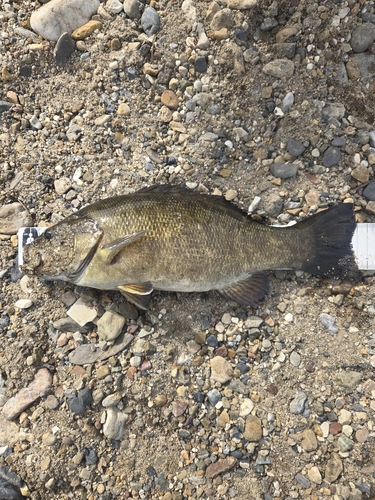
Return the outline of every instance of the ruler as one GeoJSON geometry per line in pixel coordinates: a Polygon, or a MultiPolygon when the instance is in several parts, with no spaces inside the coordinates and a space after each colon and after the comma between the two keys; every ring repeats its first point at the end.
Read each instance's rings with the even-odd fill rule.
{"type": "MultiPolygon", "coordinates": [[[[359,223],[353,236],[352,243],[358,266],[360,270],[375,270],[375,223],[359,223]]],[[[19,265],[23,265],[23,248],[26,244],[30,243],[45,231],[46,227],[24,227],[19,229],[18,234],[18,243],[19,265]]]]}

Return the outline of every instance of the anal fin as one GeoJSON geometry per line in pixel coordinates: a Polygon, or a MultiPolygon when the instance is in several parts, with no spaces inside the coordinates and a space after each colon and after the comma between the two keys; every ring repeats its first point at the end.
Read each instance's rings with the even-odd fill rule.
{"type": "Polygon", "coordinates": [[[119,290],[125,298],[134,304],[141,309],[148,310],[151,298],[151,294],[153,290],[152,282],[145,282],[143,283],[129,284],[118,286],[119,290]]]}
{"type": "Polygon", "coordinates": [[[269,278],[267,274],[263,272],[254,272],[247,278],[241,281],[236,282],[229,287],[225,289],[218,290],[221,295],[230,300],[232,300],[242,305],[254,307],[262,303],[266,300],[269,293],[270,286],[269,283],[269,278]]]}

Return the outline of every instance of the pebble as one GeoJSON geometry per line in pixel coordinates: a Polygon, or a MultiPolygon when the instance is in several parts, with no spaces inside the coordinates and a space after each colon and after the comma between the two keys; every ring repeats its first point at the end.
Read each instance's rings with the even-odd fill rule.
{"type": "Polygon", "coordinates": [[[327,464],[325,470],[325,479],[328,483],[332,483],[338,478],[341,473],[343,469],[343,466],[342,461],[340,457],[337,453],[332,453],[330,458],[327,462],[327,464]]]}
{"type": "Polygon", "coordinates": [[[74,413],[79,414],[83,414],[87,410],[87,406],[91,404],[93,400],[92,396],[92,392],[90,388],[87,387],[81,390],[77,396],[69,400],[68,403],[69,409],[74,413]]]}
{"type": "Polygon", "coordinates": [[[368,49],[375,39],[375,25],[371,23],[364,23],[353,30],[350,42],[353,51],[357,53],[364,52],[368,49]]]}
{"type": "Polygon", "coordinates": [[[245,429],[243,433],[244,438],[250,442],[258,442],[263,437],[263,433],[261,424],[261,420],[257,417],[253,415],[250,415],[246,418],[245,429]]]}
{"type": "Polygon", "coordinates": [[[109,439],[115,440],[117,441],[122,439],[125,433],[126,429],[126,423],[128,419],[128,415],[120,411],[119,409],[111,407],[107,409],[106,414],[106,418],[105,422],[103,426],[103,434],[109,439]]]}
{"type": "MultiPolygon", "coordinates": [[[[123,4],[123,7],[126,14],[129,18],[134,19],[138,19],[141,15],[141,4],[139,0],[125,0],[123,4]]],[[[150,14],[149,16],[151,21],[153,21],[155,17],[150,14]]]]}
{"type": "Polygon", "coordinates": [[[97,316],[97,308],[88,304],[80,297],[70,308],[67,312],[67,315],[71,318],[78,324],[81,326],[83,326],[90,322],[94,321],[97,316]]]}
{"type": "Polygon", "coordinates": [[[162,104],[171,110],[177,110],[179,103],[178,98],[174,92],[170,90],[165,90],[162,94],[161,96],[161,100],[162,104]]]}
{"type": "Polygon", "coordinates": [[[371,201],[375,201],[375,182],[370,182],[363,192],[363,196],[367,199],[371,201]]]}
{"type": "Polygon", "coordinates": [[[303,488],[308,489],[306,488],[310,488],[311,484],[309,479],[304,475],[300,473],[298,473],[295,477],[297,481],[302,487],[303,488]]]}
{"type": "Polygon", "coordinates": [[[222,398],[221,394],[218,389],[214,388],[215,389],[211,389],[207,394],[207,397],[209,401],[212,406],[216,406],[216,405],[222,398]]]}
{"type": "Polygon", "coordinates": [[[357,430],[355,434],[355,435],[357,442],[361,443],[365,443],[367,440],[369,436],[369,429],[367,425],[364,425],[364,426],[357,430]]]}
{"type": "Polygon", "coordinates": [[[320,198],[320,192],[316,190],[312,189],[313,190],[310,190],[306,193],[305,198],[307,205],[311,207],[313,206],[317,206],[319,202],[320,198]]]}
{"type": "Polygon", "coordinates": [[[58,39],[54,49],[54,53],[55,61],[58,66],[65,66],[69,58],[76,49],[76,45],[74,41],[69,33],[63,33],[58,39]]]}
{"type": "Polygon", "coordinates": [[[233,24],[233,14],[229,8],[225,8],[220,10],[214,15],[214,16],[210,24],[211,29],[214,31],[219,31],[224,29],[228,30],[232,28],[233,24]]]}
{"type": "Polygon", "coordinates": [[[333,333],[337,333],[338,331],[338,327],[334,326],[336,321],[336,318],[326,313],[321,313],[320,316],[320,320],[322,324],[329,332],[333,333]]]}
{"type": "Polygon", "coordinates": [[[297,367],[300,365],[301,361],[301,357],[296,351],[292,351],[291,355],[290,356],[290,362],[293,366],[297,367]]]}
{"type": "Polygon", "coordinates": [[[21,203],[16,202],[9,204],[0,206],[0,234],[4,234],[11,235],[16,234],[21,227],[33,225],[32,219],[29,213],[21,203]]]}
{"type": "Polygon", "coordinates": [[[72,39],[78,41],[78,40],[82,40],[87,38],[91,35],[97,30],[101,30],[103,25],[100,21],[90,20],[85,24],[74,30],[71,35],[72,39]]]}
{"type": "Polygon", "coordinates": [[[195,61],[195,68],[198,73],[206,73],[208,68],[207,60],[206,57],[202,56],[201,57],[197,57],[195,61]]]}
{"type": "Polygon", "coordinates": [[[225,458],[221,458],[213,463],[209,464],[206,470],[205,475],[207,478],[212,479],[219,475],[230,471],[236,466],[237,462],[236,457],[229,456],[225,458]]]}
{"type": "Polygon", "coordinates": [[[97,361],[103,353],[101,349],[96,347],[92,344],[80,344],[69,356],[69,362],[75,365],[80,365],[91,364],[97,361]]]}
{"type": "Polygon", "coordinates": [[[293,157],[297,157],[302,155],[306,149],[304,145],[299,141],[295,139],[288,139],[287,144],[287,150],[289,154],[293,157]]]}
{"type": "Polygon", "coordinates": [[[309,452],[314,451],[317,449],[318,445],[316,437],[314,431],[311,429],[307,429],[303,431],[302,436],[301,446],[305,451],[309,452]]]}
{"type": "Polygon", "coordinates": [[[370,172],[364,165],[360,165],[354,169],[351,173],[351,176],[356,180],[363,184],[368,182],[370,176],[370,172]]]}
{"type": "Polygon", "coordinates": [[[112,14],[118,14],[122,11],[124,6],[123,5],[119,0],[107,0],[106,5],[106,9],[112,14]]]}
{"type": "Polygon", "coordinates": [[[149,37],[155,34],[160,28],[160,18],[156,10],[152,7],[147,7],[144,11],[141,17],[141,23],[142,27],[145,32],[149,37]]]}
{"type": "Polygon", "coordinates": [[[100,4],[100,0],[92,0],[88,2],[85,0],[51,0],[32,13],[30,20],[31,28],[45,39],[52,41],[57,41],[63,33],[71,33],[76,29],[88,22],[92,15],[96,13],[100,4]]]}
{"type": "Polygon", "coordinates": [[[322,161],[322,165],[329,168],[330,167],[335,165],[340,162],[341,158],[341,153],[340,151],[337,147],[331,146],[327,148],[327,149],[324,153],[322,161]]]}
{"type": "Polygon", "coordinates": [[[300,391],[299,391],[296,396],[291,402],[289,406],[290,412],[293,414],[303,414],[303,413],[305,409],[305,404],[307,400],[307,396],[304,392],[300,391]]]}
{"type": "Polygon", "coordinates": [[[13,420],[23,411],[38,399],[45,391],[51,387],[52,383],[52,374],[45,368],[41,368],[36,374],[34,379],[27,387],[22,389],[14,396],[7,401],[3,407],[2,412],[6,420],[13,420]]]}
{"type": "Polygon", "coordinates": [[[298,166],[292,163],[273,163],[270,167],[270,171],[271,173],[274,177],[284,179],[293,177],[297,174],[298,166]]]}
{"type": "Polygon", "coordinates": [[[225,193],[225,198],[227,201],[231,201],[235,199],[236,198],[238,194],[236,190],[230,189],[225,193]]]}
{"type": "Polygon", "coordinates": [[[223,384],[233,379],[234,374],[231,365],[227,360],[220,356],[216,356],[210,360],[211,372],[211,378],[212,380],[223,384]]]}
{"type": "Polygon", "coordinates": [[[258,5],[258,0],[227,0],[226,5],[231,9],[243,10],[247,10],[252,9],[258,5]]]}
{"type": "Polygon", "coordinates": [[[288,79],[292,77],[294,72],[294,63],[287,59],[276,59],[266,64],[263,68],[263,72],[268,75],[275,78],[283,79],[288,79]]]}
{"type": "Polygon", "coordinates": [[[20,309],[26,309],[30,308],[33,304],[32,300],[28,299],[20,299],[15,302],[14,306],[20,309]]]}
{"type": "Polygon", "coordinates": [[[239,415],[242,417],[246,416],[250,414],[254,408],[255,404],[254,403],[251,399],[247,398],[245,398],[241,400],[240,406],[240,410],[239,415]]]}
{"type": "Polygon", "coordinates": [[[362,376],[360,372],[352,371],[344,371],[337,374],[337,378],[339,382],[344,388],[349,390],[350,391],[354,391],[360,383],[362,376]]]}
{"type": "Polygon", "coordinates": [[[294,103],[294,96],[293,92],[288,92],[283,99],[281,109],[282,107],[282,111],[285,113],[290,110],[294,103]]]}
{"type": "Polygon", "coordinates": [[[117,114],[120,116],[128,116],[132,113],[131,112],[129,105],[126,103],[120,103],[117,109],[117,114]]]}
{"type": "Polygon", "coordinates": [[[113,311],[106,311],[97,322],[98,335],[101,340],[111,341],[116,339],[121,333],[126,321],[124,317],[117,313],[113,311]]]}
{"type": "Polygon", "coordinates": [[[348,438],[345,434],[343,434],[338,438],[337,443],[341,451],[344,452],[350,451],[352,449],[354,444],[352,440],[348,438]]]}
{"type": "Polygon", "coordinates": [[[81,326],[75,321],[72,318],[66,317],[65,318],[61,318],[53,322],[53,327],[57,330],[58,330],[62,332],[77,332],[77,331],[84,334],[89,332],[89,328],[85,326],[81,326]]]}
{"type": "Polygon", "coordinates": [[[318,467],[314,466],[308,470],[308,476],[309,480],[316,484],[321,484],[322,482],[322,477],[318,467]]]}
{"type": "Polygon", "coordinates": [[[72,185],[72,184],[69,178],[65,177],[57,178],[54,182],[54,187],[57,194],[62,195],[66,193],[71,189],[72,185]]]}

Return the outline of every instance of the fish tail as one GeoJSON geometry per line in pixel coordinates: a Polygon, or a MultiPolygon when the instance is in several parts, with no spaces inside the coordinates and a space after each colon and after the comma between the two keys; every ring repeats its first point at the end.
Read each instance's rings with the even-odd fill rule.
{"type": "Polygon", "coordinates": [[[296,229],[300,230],[303,234],[303,239],[306,243],[306,258],[299,269],[315,274],[330,277],[360,279],[360,274],[355,259],[351,243],[354,232],[356,228],[356,223],[352,204],[348,203],[342,203],[342,204],[334,206],[329,209],[315,214],[297,224],[296,229]]]}

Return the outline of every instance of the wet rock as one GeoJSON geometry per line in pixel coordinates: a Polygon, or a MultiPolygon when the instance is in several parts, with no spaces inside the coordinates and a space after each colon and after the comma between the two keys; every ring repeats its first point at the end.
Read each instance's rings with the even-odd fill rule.
{"type": "Polygon", "coordinates": [[[296,164],[291,163],[275,163],[270,166],[270,171],[273,176],[279,178],[284,179],[294,177],[296,174],[298,169],[296,164]]]}
{"type": "Polygon", "coordinates": [[[330,458],[327,462],[327,464],[325,472],[325,479],[328,483],[332,483],[333,482],[338,478],[341,473],[343,469],[343,466],[342,461],[340,457],[337,453],[332,453],[330,458]]]}
{"type": "Polygon", "coordinates": [[[222,458],[213,463],[212,463],[207,467],[205,475],[206,477],[211,479],[219,475],[220,474],[227,472],[231,470],[236,466],[237,462],[236,458],[231,456],[229,456],[223,459],[222,458]]]}
{"type": "Polygon", "coordinates": [[[1,206],[0,211],[0,234],[7,234],[9,235],[16,234],[19,229],[24,226],[29,226],[33,225],[31,216],[25,208],[21,203],[17,202],[1,206]]]}
{"type": "Polygon", "coordinates": [[[32,13],[30,20],[31,28],[37,33],[47,40],[53,41],[57,41],[63,33],[71,33],[76,29],[88,22],[91,17],[97,10],[100,4],[100,0],[93,0],[89,2],[82,0],[52,0],[32,13]]]}
{"type": "Polygon", "coordinates": [[[82,414],[86,411],[87,407],[91,404],[93,400],[92,397],[92,393],[90,388],[87,387],[81,390],[77,396],[69,400],[68,403],[69,409],[74,413],[78,414],[82,414]]]}
{"type": "Polygon", "coordinates": [[[256,442],[260,440],[263,436],[261,421],[258,417],[251,415],[249,415],[246,419],[245,429],[243,433],[244,438],[250,442],[256,442]]]}
{"type": "Polygon", "coordinates": [[[137,0],[125,0],[123,4],[124,10],[128,17],[132,19],[138,19],[141,15],[141,3],[137,0]]]}
{"type": "Polygon", "coordinates": [[[151,36],[157,32],[160,28],[160,18],[156,10],[151,7],[147,7],[144,11],[141,18],[141,24],[143,29],[148,36],[151,36]]]}
{"type": "Polygon", "coordinates": [[[353,30],[350,42],[353,51],[357,53],[364,52],[368,49],[375,39],[375,25],[371,23],[364,23],[353,30]]]}
{"type": "Polygon", "coordinates": [[[303,413],[305,408],[305,404],[307,400],[307,395],[301,391],[299,391],[297,395],[291,402],[289,406],[290,412],[293,414],[301,414],[303,413]]]}
{"type": "Polygon", "coordinates": [[[283,79],[284,78],[292,78],[294,71],[294,63],[287,59],[276,59],[266,64],[263,68],[263,72],[271,77],[283,79]]]}
{"type": "Polygon", "coordinates": [[[295,139],[288,139],[287,144],[287,150],[290,155],[294,157],[297,157],[303,154],[306,148],[305,147],[301,142],[295,139]]]}
{"type": "Polygon", "coordinates": [[[54,55],[57,66],[64,66],[71,55],[75,51],[76,45],[74,41],[69,33],[63,33],[59,38],[54,49],[54,55]]]}
{"type": "Polygon", "coordinates": [[[109,439],[117,440],[121,440],[125,433],[126,429],[126,422],[128,419],[128,415],[122,412],[116,408],[108,408],[106,414],[106,418],[105,422],[103,426],[103,432],[105,436],[109,439]]]}
{"type": "Polygon", "coordinates": [[[234,374],[231,365],[227,360],[220,356],[216,356],[210,360],[211,372],[211,379],[215,381],[219,382],[223,384],[231,380],[232,380],[234,374]]]}
{"type": "Polygon", "coordinates": [[[12,420],[15,418],[24,410],[39,398],[45,391],[51,387],[52,383],[52,374],[45,368],[41,368],[36,374],[34,379],[27,387],[22,389],[14,396],[7,401],[2,409],[4,417],[8,420],[12,420]]]}
{"type": "Polygon", "coordinates": [[[368,186],[364,189],[363,194],[363,196],[367,199],[371,201],[375,201],[375,182],[372,182],[368,184],[368,186]]]}
{"type": "Polygon", "coordinates": [[[124,317],[117,313],[113,311],[106,311],[102,317],[98,320],[97,325],[98,331],[98,335],[101,340],[111,341],[116,339],[121,333],[126,321],[124,317]]]}

